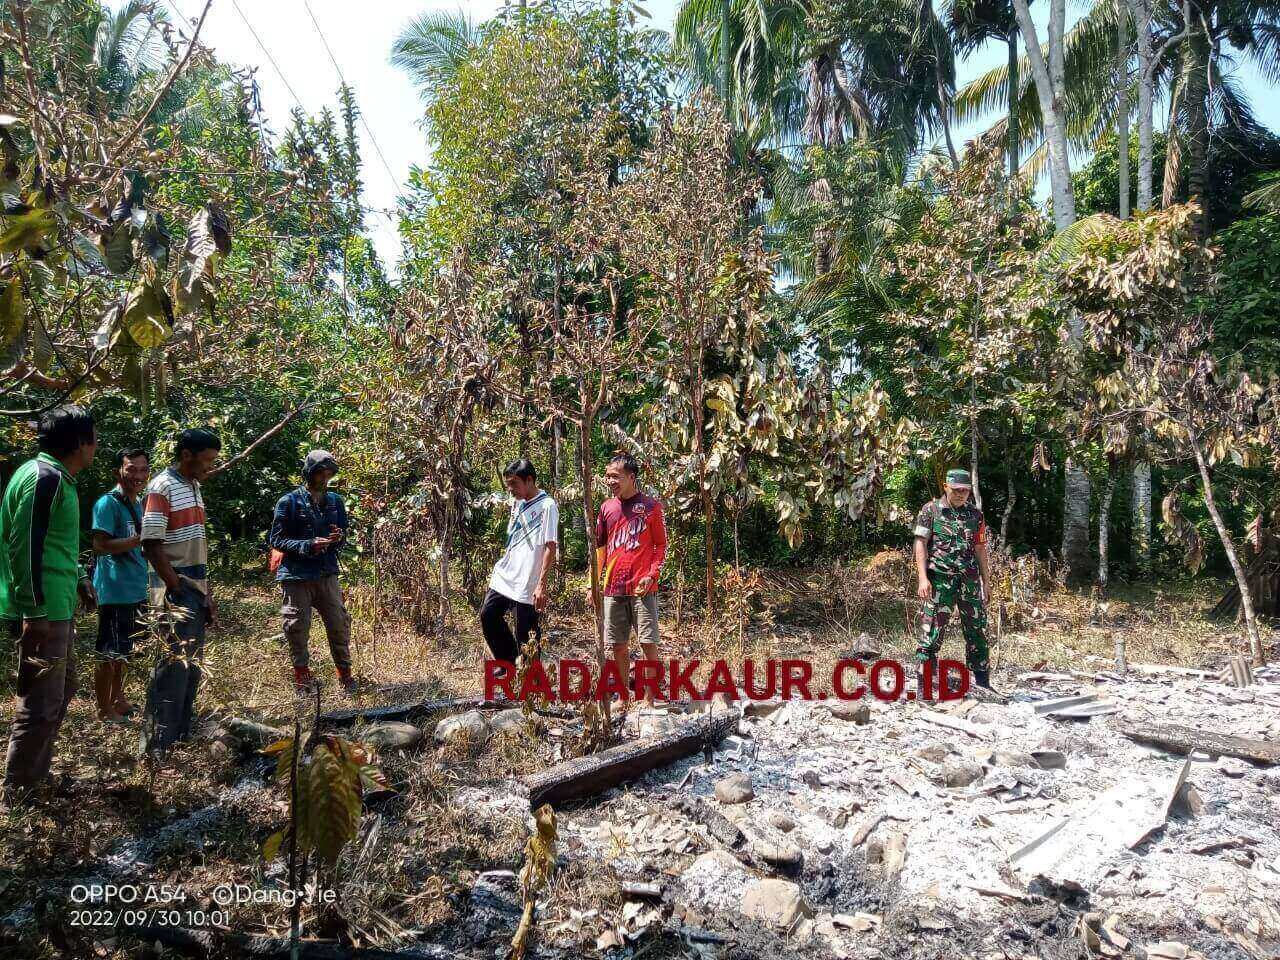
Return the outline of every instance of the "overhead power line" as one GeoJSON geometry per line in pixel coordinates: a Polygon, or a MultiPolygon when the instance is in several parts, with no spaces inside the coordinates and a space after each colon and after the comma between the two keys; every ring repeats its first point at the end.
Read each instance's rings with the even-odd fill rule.
{"type": "MultiPolygon", "coordinates": [[[[310,6],[309,0],[303,0],[303,4],[324,47],[334,67],[338,77],[343,86],[350,87],[345,78],[331,47],[310,6]]],[[[395,190],[399,193],[399,183],[361,110],[359,114],[359,119],[395,190]]]]}
{"type": "Polygon", "coordinates": [[[242,10],[237,0],[232,0],[233,6],[253,37],[258,46],[266,57],[293,99],[296,106],[301,110],[303,109],[301,99],[297,94],[277,62],[265,45],[259,35],[242,10]]]}

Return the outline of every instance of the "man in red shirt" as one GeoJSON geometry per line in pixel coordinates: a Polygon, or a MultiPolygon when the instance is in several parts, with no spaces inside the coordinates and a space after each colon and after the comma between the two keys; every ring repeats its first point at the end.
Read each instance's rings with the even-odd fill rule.
{"type": "Polygon", "coordinates": [[[658,500],[641,492],[637,487],[638,464],[630,454],[618,454],[606,466],[605,481],[613,495],[601,505],[596,528],[596,547],[601,573],[605,642],[612,645],[616,665],[622,679],[628,677],[630,632],[634,629],[640,642],[645,660],[658,660],[658,626],[657,586],[667,544],[662,507],[658,500]]]}

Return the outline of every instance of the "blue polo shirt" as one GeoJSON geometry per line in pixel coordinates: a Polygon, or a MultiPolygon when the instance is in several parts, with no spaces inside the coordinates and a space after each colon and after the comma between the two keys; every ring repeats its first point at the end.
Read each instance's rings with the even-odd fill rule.
{"type": "MultiPolygon", "coordinates": [[[[93,582],[99,604],[117,605],[144,603],[147,598],[147,566],[141,547],[137,547],[125,553],[113,555],[99,555],[96,559],[93,582]]],[[[121,539],[137,535],[142,512],[142,499],[135,501],[131,513],[126,496],[118,485],[114,490],[100,497],[95,503],[92,520],[92,531],[105,533],[110,539],[121,539]]]]}

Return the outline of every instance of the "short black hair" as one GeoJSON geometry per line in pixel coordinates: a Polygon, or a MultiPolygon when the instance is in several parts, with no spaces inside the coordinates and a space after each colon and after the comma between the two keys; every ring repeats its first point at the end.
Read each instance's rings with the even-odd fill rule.
{"type": "Polygon", "coordinates": [[[115,458],[115,468],[118,470],[123,467],[125,460],[135,458],[140,456],[146,458],[150,463],[150,454],[144,448],[138,447],[127,447],[118,451],[115,458]]]}
{"type": "Polygon", "coordinates": [[[531,461],[525,458],[520,458],[509,463],[502,473],[504,478],[515,476],[525,480],[536,480],[536,469],[531,461]]]}
{"type": "Polygon", "coordinates": [[[95,441],[95,423],[91,412],[78,405],[69,404],[56,407],[41,414],[37,426],[38,447],[42,451],[57,457],[65,456],[75,452],[83,445],[95,441]]]}
{"type": "Polygon", "coordinates": [[[221,450],[221,442],[217,435],[209,430],[201,428],[186,429],[178,435],[175,454],[180,459],[183,451],[190,451],[193,456],[207,450],[221,450]]]}
{"type": "Polygon", "coordinates": [[[628,453],[624,452],[618,452],[613,455],[608,462],[610,464],[618,464],[635,478],[639,473],[639,464],[635,457],[628,453]]]}

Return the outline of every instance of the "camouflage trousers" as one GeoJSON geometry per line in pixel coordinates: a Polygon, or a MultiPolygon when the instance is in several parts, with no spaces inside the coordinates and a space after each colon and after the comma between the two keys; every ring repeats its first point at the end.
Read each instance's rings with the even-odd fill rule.
{"type": "Polygon", "coordinates": [[[986,635],[987,620],[985,606],[981,592],[980,578],[975,574],[948,575],[935,573],[931,578],[934,593],[924,604],[921,621],[921,640],[915,657],[920,662],[937,657],[942,647],[946,628],[955,609],[959,612],[965,641],[966,665],[970,671],[987,671],[989,663],[989,650],[986,635]]]}

